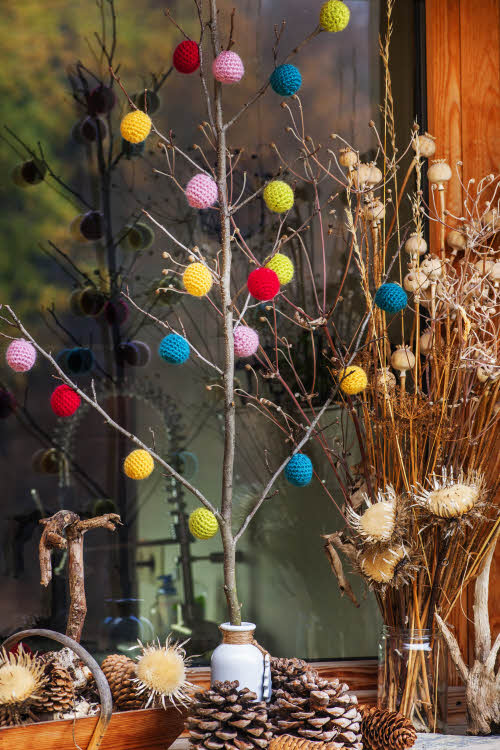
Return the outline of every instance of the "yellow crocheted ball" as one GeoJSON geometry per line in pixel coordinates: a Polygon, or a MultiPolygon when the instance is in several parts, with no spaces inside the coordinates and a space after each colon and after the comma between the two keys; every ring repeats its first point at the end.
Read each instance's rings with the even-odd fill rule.
{"type": "Polygon", "coordinates": [[[154,469],[154,462],[153,458],[146,450],[140,449],[136,449],[127,456],[124,462],[123,466],[125,474],[130,478],[136,480],[141,480],[150,476],[154,469]]]}
{"type": "Polygon", "coordinates": [[[189,294],[197,297],[201,297],[207,294],[211,289],[213,282],[213,278],[209,269],[200,262],[194,262],[187,267],[183,275],[183,283],[186,290],[189,294]]]}
{"type": "Polygon", "coordinates": [[[218,521],[213,513],[209,510],[201,506],[192,512],[189,517],[189,528],[193,536],[198,539],[203,540],[211,538],[217,534],[219,527],[218,521]]]}
{"type": "Polygon", "coordinates": [[[291,209],[294,203],[294,194],[292,189],[286,182],[279,180],[272,181],[265,187],[263,195],[265,203],[270,210],[277,213],[282,213],[291,209]]]}
{"type": "Polygon", "coordinates": [[[120,131],[123,138],[126,141],[133,144],[137,144],[143,142],[147,137],[151,131],[152,123],[151,118],[144,112],[140,110],[135,110],[128,113],[122,120],[120,126],[120,131]]]}
{"type": "Polygon", "coordinates": [[[355,395],[363,391],[367,386],[368,382],[366,373],[361,367],[355,366],[349,366],[339,372],[338,377],[341,390],[348,395],[355,395]]]}
{"type": "Polygon", "coordinates": [[[286,285],[293,279],[294,273],[294,267],[292,261],[285,255],[277,252],[268,262],[264,265],[274,271],[277,275],[281,286],[282,285],[286,285]]]}
{"type": "Polygon", "coordinates": [[[350,18],[350,11],[349,9],[342,0],[329,0],[323,4],[320,13],[320,25],[323,30],[330,32],[338,32],[344,30],[348,25],[350,18]]]}

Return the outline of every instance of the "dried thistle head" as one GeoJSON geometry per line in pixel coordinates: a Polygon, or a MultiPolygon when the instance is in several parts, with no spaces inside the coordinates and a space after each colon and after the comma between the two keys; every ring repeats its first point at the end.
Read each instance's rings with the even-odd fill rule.
{"type": "Polygon", "coordinates": [[[384,547],[367,548],[359,551],[357,563],[360,571],[371,587],[384,589],[388,586],[398,586],[408,580],[411,571],[409,551],[403,543],[384,547]]]}
{"type": "Polygon", "coordinates": [[[413,488],[413,497],[416,503],[426,510],[433,517],[444,520],[464,518],[477,510],[482,503],[485,487],[483,475],[473,471],[466,474],[461,470],[456,478],[452,469],[449,473],[444,467],[440,475],[433,474],[428,480],[429,488],[419,485],[413,488]]]}
{"type": "Polygon", "coordinates": [[[158,642],[144,646],[140,641],[141,654],[137,657],[136,676],[135,682],[138,695],[145,693],[148,697],[145,708],[160,702],[164,709],[167,701],[174,705],[178,702],[183,705],[191,701],[190,693],[194,690],[194,686],[187,680],[186,669],[188,662],[183,644],[174,643],[169,636],[163,646],[158,642]]]}
{"type": "Polygon", "coordinates": [[[364,543],[379,544],[389,542],[393,536],[395,531],[397,511],[397,496],[392,486],[388,486],[384,492],[379,491],[377,495],[377,502],[371,503],[366,492],[363,499],[368,506],[364,512],[358,513],[350,507],[347,510],[347,519],[349,524],[356,532],[364,543]]]}
{"type": "Polygon", "coordinates": [[[44,664],[34,655],[27,653],[20,647],[16,653],[6,652],[3,648],[0,652],[0,707],[4,708],[12,718],[12,723],[20,723],[24,715],[29,715],[31,708],[40,701],[41,693],[46,681],[44,670],[44,664]]]}

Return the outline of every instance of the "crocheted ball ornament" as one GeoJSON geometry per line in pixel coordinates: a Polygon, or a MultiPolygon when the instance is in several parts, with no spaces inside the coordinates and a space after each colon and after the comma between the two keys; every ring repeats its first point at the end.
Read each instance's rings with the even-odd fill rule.
{"type": "Polygon", "coordinates": [[[230,50],[221,52],[214,60],[212,68],[215,79],[221,83],[230,84],[239,82],[245,73],[243,62],[238,54],[230,50]]]}
{"type": "Polygon", "coordinates": [[[98,135],[102,141],[107,135],[107,127],[105,122],[97,116],[88,116],[74,127],[73,132],[74,139],[81,144],[97,142],[98,135]]]}
{"type": "Polygon", "coordinates": [[[121,299],[113,301],[107,301],[104,307],[104,314],[109,325],[116,324],[120,326],[124,324],[128,318],[129,314],[129,307],[126,301],[121,299]]]}
{"type": "Polygon", "coordinates": [[[120,131],[123,139],[131,143],[136,144],[145,140],[149,134],[152,126],[151,118],[146,113],[139,109],[137,109],[127,114],[122,120],[120,126],[120,131]]]}
{"type": "Polygon", "coordinates": [[[300,453],[296,453],[288,462],[284,470],[285,477],[290,484],[299,487],[307,486],[311,482],[313,474],[313,466],[311,461],[307,455],[300,453]]]}
{"type": "Polygon", "coordinates": [[[199,47],[197,43],[191,40],[184,40],[175,48],[173,56],[173,65],[178,72],[185,74],[190,74],[196,71],[200,65],[200,60],[199,47]]]}
{"type": "Polygon", "coordinates": [[[406,307],[408,300],[406,292],[399,284],[393,283],[383,283],[378,289],[374,298],[375,305],[384,311],[391,313],[395,313],[401,311],[406,307]]]}
{"type": "Polygon", "coordinates": [[[23,181],[29,185],[36,185],[42,182],[46,173],[46,165],[38,159],[32,159],[23,163],[20,168],[20,174],[23,181]]]}
{"type": "Polygon", "coordinates": [[[6,352],[6,361],[10,368],[16,372],[20,373],[29,371],[35,363],[37,354],[35,348],[31,343],[24,339],[14,339],[9,345],[6,352]]]}
{"type": "Polygon", "coordinates": [[[147,89],[132,95],[132,100],[139,109],[149,115],[153,114],[161,107],[161,99],[157,92],[147,89]]]}
{"type": "Polygon", "coordinates": [[[127,160],[134,158],[140,157],[144,153],[146,141],[135,144],[130,143],[122,138],[122,150],[123,154],[127,160]]]}
{"type": "Polygon", "coordinates": [[[177,365],[185,363],[189,359],[190,353],[190,347],[188,341],[183,337],[175,333],[171,333],[164,337],[160,343],[158,352],[160,357],[168,363],[177,365]]]}
{"type": "Polygon", "coordinates": [[[350,9],[340,0],[329,0],[322,5],[320,12],[320,25],[323,30],[330,32],[338,32],[344,30],[348,25],[350,18],[350,9]]]}
{"type": "Polygon", "coordinates": [[[276,213],[282,213],[291,209],[294,203],[294,194],[292,189],[286,182],[279,180],[273,180],[265,187],[263,195],[266,204],[269,210],[276,213]]]}
{"type": "Polygon", "coordinates": [[[296,66],[289,64],[284,64],[277,67],[273,72],[270,78],[270,83],[273,90],[276,93],[281,96],[291,96],[297,92],[300,88],[302,83],[302,77],[300,71],[296,66]]]}
{"type": "Polygon", "coordinates": [[[154,461],[149,452],[143,449],[136,449],[129,454],[125,459],[123,465],[124,472],[128,478],[136,480],[141,480],[150,476],[154,469],[154,461]]]}
{"type": "Polygon", "coordinates": [[[153,229],[148,225],[142,222],[138,222],[134,225],[124,227],[124,237],[120,244],[126,249],[134,251],[143,251],[149,249],[153,244],[155,237],[153,229]]]}
{"type": "Polygon", "coordinates": [[[139,340],[134,340],[119,345],[118,350],[118,354],[122,362],[131,366],[140,367],[144,367],[150,362],[151,356],[151,352],[150,348],[146,343],[139,340]]]}
{"type": "Polygon", "coordinates": [[[188,524],[192,535],[199,540],[204,540],[209,539],[216,535],[219,529],[219,524],[214,514],[208,509],[201,507],[193,511],[190,515],[188,524]]]}
{"type": "Polygon", "coordinates": [[[101,239],[104,233],[104,218],[102,213],[98,211],[89,211],[82,217],[79,228],[80,233],[86,240],[95,241],[101,239]]]}
{"type": "Polygon", "coordinates": [[[262,267],[254,270],[250,273],[247,282],[247,288],[252,297],[260,301],[268,301],[274,298],[280,290],[280,283],[277,275],[275,271],[269,268],[262,267]]]}
{"type": "Polygon", "coordinates": [[[90,114],[105,114],[110,112],[114,107],[116,100],[115,94],[112,88],[103,85],[99,85],[92,90],[88,95],[87,100],[87,106],[90,114]]]}
{"type": "Polygon", "coordinates": [[[278,277],[281,286],[288,284],[293,279],[294,273],[294,267],[292,262],[286,255],[277,252],[265,265],[265,267],[274,270],[278,277]]]}
{"type": "Polygon", "coordinates": [[[72,292],[70,299],[70,310],[76,315],[80,315],[94,317],[100,314],[103,310],[106,303],[106,299],[103,293],[94,287],[90,286],[82,289],[77,289],[72,292]]]}
{"type": "Polygon", "coordinates": [[[50,404],[53,411],[58,417],[68,417],[73,415],[78,409],[81,403],[81,399],[78,393],[77,393],[65,383],[56,387],[50,398],[50,404]]]}
{"type": "Polygon", "coordinates": [[[361,367],[352,365],[341,370],[338,375],[341,390],[348,395],[355,395],[363,391],[367,387],[368,381],[366,373],[361,367]]]}
{"type": "Polygon", "coordinates": [[[64,349],[57,355],[56,360],[60,367],[68,374],[75,376],[88,374],[92,369],[94,362],[94,356],[91,350],[85,347],[77,347],[72,349],[64,349]]]}
{"type": "Polygon", "coordinates": [[[209,269],[202,262],[194,262],[187,266],[183,275],[183,283],[184,287],[189,294],[196,297],[201,297],[208,294],[213,284],[213,278],[209,269]]]}
{"type": "Polygon", "coordinates": [[[253,329],[244,325],[239,325],[234,330],[234,352],[237,357],[249,357],[255,354],[259,346],[259,334],[253,329]]]}
{"type": "Polygon", "coordinates": [[[194,176],[188,183],[185,190],[186,197],[188,202],[191,207],[201,209],[205,209],[214,205],[218,198],[218,190],[215,181],[208,175],[201,173],[194,176]]]}
{"type": "Polygon", "coordinates": [[[16,402],[14,396],[8,390],[4,388],[0,388],[0,419],[5,419],[9,417],[15,410],[16,406],[16,402]]]}

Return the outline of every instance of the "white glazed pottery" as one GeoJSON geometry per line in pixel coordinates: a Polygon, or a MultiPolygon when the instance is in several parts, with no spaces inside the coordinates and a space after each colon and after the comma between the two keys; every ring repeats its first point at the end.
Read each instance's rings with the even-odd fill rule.
{"type": "Polygon", "coordinates": [[[257,700],[269,701],[271,696],[271,676],[269,655],[264,653],[252,643],[255,628],[255,624],[245,622],[238,626],[234,626],[229,623],[224,623],[220,626],[223,636],[223,641],[213,652],[211,660],[211,681],[231,681],[238,680],[240,688],[246,687],[257,694],[257,700]]]}

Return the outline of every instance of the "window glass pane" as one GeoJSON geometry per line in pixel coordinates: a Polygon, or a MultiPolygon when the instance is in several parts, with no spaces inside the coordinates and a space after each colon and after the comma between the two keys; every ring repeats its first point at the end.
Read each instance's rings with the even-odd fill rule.
{"type": "MultiPolygon", "coordinates": [[[[114,165],[108,185],[103,177],[93,120],[85,121],[84,90],[109,77],[98,39],[112,44],[108,10],[104,40],[98,4],[56,0],[43,10],[32,0],[4,8],[4,62],[0,82],[6,127],[0,159],[6,176],[26,160],[46,158],[53,176],[25,190],[7,179],[2,184],[2,300],[11,302],[34,334],[73,371],[86,391],[94,380],[97,400],[114,418],[166,456],[217,505],[220,494],[223,429],[221,394],[217,376],[195,356],[182,368],[168,367],[156,354],[164,329],[119,300],[116,289],[130,290],[136,302],[178,329],[184,324],[195,347],[210,361],[222,361],[222,337],[208,304],[173,293],[155,296],[164,268],[186,260],[173,241],[155,227],[151,246],[137,254],[129,228],[147,211],[188,247],[199,245],[210,258],[218,253],[219,231],[213,211],[192,212],[177,186],[161,173],[167,166],[156,136],[150,136],[142,156],[122,155],[118,125],[127,103],[121,91],[112,114],[101,118],[103,153],[114,165]],[[113,241],[83,242],[74,218],[92,209],[104,211],[109,200],[113,241]],[[77,348],[91,351],[69,359],[67,351],[77,348]],[[111,125],[115,144],[108,153],[111,125]]],[[[218,641],[217,624],[225,619],[220,537],[196,542],[187,531],[187,516],[198,503],[158,469],[143,483],[125,478],[121,466],[134,444],[111,429],[95,411],[83,405],[74,417],[56,419],[48,400],[57,382],[47,363],[40,361],[29,376],[16,375],[2,366],[0,382],[18,402],[14,413],[0,420],[2,499],[0,511],[1,636],[29,624],[64,630],[68,607],[65,553],[55,553],[53,579],[47,590],[40,588],[38,562],[39,520],[65,507],[84,517],[117,511],[125,524],[114,534],[102,529],[87,533],[85,542],[88,613],[82,642],[96,654],[129,649],[137,641],[173,633],[192,638],[190,648],[202,664],[218,641]]],[[[358,609],[340,595],[322,548],[321,535],[340,527],[340,516],[317,482],[301,491],[279,483],[279,492],[266,502],[239,547],[239,592],[245,618],[257,623],[259,641],[275,654],[320,659],[375,655],[378,614],[372,595],[356,589],[363,606],[358,609]]],[[[347,32],[315,38],[296,58],[303,77],[301,97],[307,133],[318,145],[337,132],[369,159],[376,156],[376,143],[367,121],[377,119],[383,81],[377,53],[382,3],[377,0],[350,0],[351,20],[347,32]]],[[[119,0],[117,7],[117,46],[113,62],[130,96],[163,80],[155,125],[164,133],[171,131],[192,160],[200,160],[199,143],[212,164],[214,156],[198,125],[207,117],[198,77],[169,73],[171,52],[182,36],[163,14],[164,2],[119,0]]],[[[237,4],[234,47],[246,63],[243,83],[226,91],[227,112],[236,111],[265,80],[273,66],[274,29],[287,17],[278,55],[279,62],[317,25],[318,4],[278,0],[240,0],[237,4]]],[[[234,181],[234,192],[256,188],[280,167],[272,142],[290,164],[297,153],[279,97],[269,89],[231,133],[230,147],[244,150],[234,181]]],[[[240,521],[285,451],[282,436],[241,399],[238,404],[238,452],[235,489],[240,521]]],[[[241,232],[261,261],[272,238],[271,221],[259,204],[242,215],[241,232]]],[[[331,217],[332,237],[326,253],[330,288],[339,283],[345,247],[341,195],[331,217]]],[[[179,0],[170,4],[173,17],[193,36],[197,35],[194,5],[179,0]]],[[[324,435],[333,443],[348,426],[336,407],[323,418],[324,435]]],[[[409,70],[412,28],[407,17],[396,34],[398,51],[409,70]]],[[[340,505],[341,500],[320,450],[310,447],[316,468],[340,505]]],[[[299,184],[295,222],[311,214],[312,196],[299,184]]],[[[407,75],[400,118],[405,129],[412,120],[412,89],[407,75]]],[[[357,304],[352,292],[347,295],[338,327],[348,332],[357,304]]],[[[312,231],[308,250],[314,274],[322,264],[319,241],[312,231]]],[[[237,256],[233,279],[242,287],[249,269],[246,260],[237,256]]],[[[237,383],[250,392],[256,387],[252,374],[240,365],[237,383]]],[[[232,2],[221,2],[221,29],[227,38],[232,2]]],[[[175,174],[182,187],[194,171],[181,162],[175,174]]],[[[292,293],[301,296],[300,269],[292,293]]],[[[304,374],[309,377],[310,363],[304,347],[304,374]]],[[[285,394],[274,391],[276,402],[286,404],[285,394]]]]}

